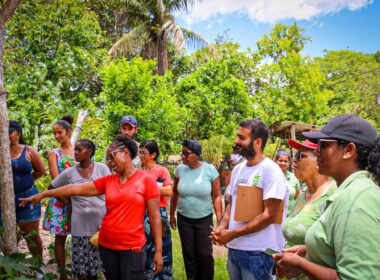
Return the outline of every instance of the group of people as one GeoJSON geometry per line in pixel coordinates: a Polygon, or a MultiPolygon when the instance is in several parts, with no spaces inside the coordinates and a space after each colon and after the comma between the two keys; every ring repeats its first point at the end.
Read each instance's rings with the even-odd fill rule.
{"type": "MultiPolygon", "coordinates": [[[[182,141],[181,163],[175,170],[173,181],[167,169],[158,164],[159,150],[156,140],[148,140],[139,144],[134,139],[138,131],[137,120],[131,116],[124,116],[120,123],[120,134],[106,150],[106,165],[94,162],[95,144],[82,138],[72,147],[70,140],[72,118],[65,117],[53,126],[54,135],[60,146],[48,154],[49,173],[53,179],[47,191],[38,193],[33,181],[45,174],[45,167],[37,152],[23,143],[21,125],[11,120],[9,127],[17,222],[28,243],[31,254],[42,259],[42,243],[39,235],[27,235],[34,230],[38,232],[41,209],[40,200],[50,196],[42,227],[55,235],[55,258],[59,268],[65,269],[65,241],[68,234],[72,234],[72,272],[80,279],[96,279],[97,273],[104,272],[107,279],[173,279],[171,234],[170,227],[179,231],[187,279],[206,280],[214,278],[214,262],[212,254],[212,243],[228,247],[227,269],[230,279],[272,279],[275,265],[278,274],[287,277],[309,277],[315,279],[375,279],[380,272],[377,255],[380,244],[377,234],[380,229],[380,190],[378,186],[380,177],[380,138],[371,124],[355,115],[347,114],[333,118],[318,132],[303,133],[307,140],[300,142],[289,139],[289,145],[297,150],[293,163],[294,174],[288,170],[292,158],[286,150],[279,150],[274,161],[265,156],[264,151],[269,135],[268,127],[258,119],[249,119],[240,123],[234,142],[235,152],[245,158],[234,167],[225,197],[228,202],[223,213],[219,177],[216,168],[201,159],[202,147],[200,142],[193,140],[182,141]],[[253,186],[262,190],[262,212],[247,221],[236,219],[240,186],[253,186]],[[98,247],[91,245],[90,238],[99,230],[98,247]],[[170,216],[166,211],[170,205],[170,216]]],[[[62,272],[61,279],[66,279],[62,272]]]]}

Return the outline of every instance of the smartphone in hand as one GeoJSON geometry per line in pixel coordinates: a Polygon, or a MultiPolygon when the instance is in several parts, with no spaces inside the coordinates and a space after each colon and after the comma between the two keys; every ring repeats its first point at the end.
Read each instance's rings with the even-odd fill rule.
{"type": "Polygon", "coordinates": [[[274,250],[270,248],[268,248],[263,252],[271,256],[274,254],[280,253],[279,252],[274,250]]]}

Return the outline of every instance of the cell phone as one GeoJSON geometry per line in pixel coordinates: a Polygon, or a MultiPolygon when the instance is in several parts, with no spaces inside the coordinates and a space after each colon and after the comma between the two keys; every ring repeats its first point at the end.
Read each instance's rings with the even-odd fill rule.
{"type": "Polygon", "coordinates": [[[271,256],[274,254],[280,253],[279,252],[270,248],[268,248],[263,252],[271,256]]]}

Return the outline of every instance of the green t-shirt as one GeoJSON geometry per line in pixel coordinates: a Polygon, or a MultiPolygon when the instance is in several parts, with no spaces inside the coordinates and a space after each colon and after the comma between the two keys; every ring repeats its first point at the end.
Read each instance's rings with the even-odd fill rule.
{"type": "Polygon", "coordinates": [[[322,195],[315,200],[310,203],[306,202],[306,190],[302,191],[302,192],[296,201],[295,206],[290,213],[284,223],[283,228],[283,234],[287,242],[286,246],[287,248],[292,246],[301,244],[305,244],[305,236],[307,231],[321,215],[325,208],[326,204],[326,200],[335,192],[336,188],[336,184],[334,181],[330,186],[322,195]]]}
{"type": "Polygon", "coordinates": [[[220,175],[214,166],[202,161],[202,165],[198,168],[193,169],[186,165],[180,164],[175,171],[175,177],[179,179],[178,186],[179,199],[177,212],[188,218],[196,219],[206,217],[212,213],[212,200],[211,196],[212,186],[212,182],[220,175]]]}
{"type": "Polygon", "coordinates": [[[310,261],[326,267],[332,268],[338,271],[340,279],[378,279],[380,275],[380,188],[370,179],[368,171],[360,171],[352,174],[341,184],[338,189],[327,201],[326,209],[319,219],[313,225],[306,234],[307,257],[310,261]]]}
{"type": "Polygon", "coordinates": [[[300,190],[300,181],[295,177],[294,173],[291,172],[287,170],[285,175],[289,191],[288,211],[288,213],[290,213],[294,207],[296,200],[295,198],[297,190],[300,190]]]}

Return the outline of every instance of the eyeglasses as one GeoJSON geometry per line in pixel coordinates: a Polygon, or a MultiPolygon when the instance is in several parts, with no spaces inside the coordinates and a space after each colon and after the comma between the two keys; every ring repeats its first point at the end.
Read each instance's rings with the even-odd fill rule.
{"type": "Polygon", "coordinates": [[[114,160],[115,156],[115,154],[119,152],[123,152],[124,151],[120,149],[118,150],[117,150],[110,152],[111,153],[107,155],[106,158],[107,161],[112,160],[114,160]]]}
{"type": "Polygon", "coordinates": [[[313,156],[312,154],[299,151],[297,151],[297,153],[295,155],[295,160],[296,158],[299,162],[301,159],[307,158],[309,156],[313,156]]]}
{"type": "Polygon", "coordinates": [[[147,152],[139,152],[139,156],[142,157],[146,157],[144,156],[151,154],[147,152]]]}
{"type": "Polygon", "coordinates": [[[194,153],[192,152],[182,152],[180,153],[181,157],[186,158],[190,156],[190,155],[194,153]]]}
{"type": "Polygon", "coordinates": [[[335,142],[342,146],[345,146],[349,143],[347,142],[342,140],[330,139],[320,139],[318,142],[318,147],[316,151],[319,153],[320,153],[332,143],[335,142]]]}

